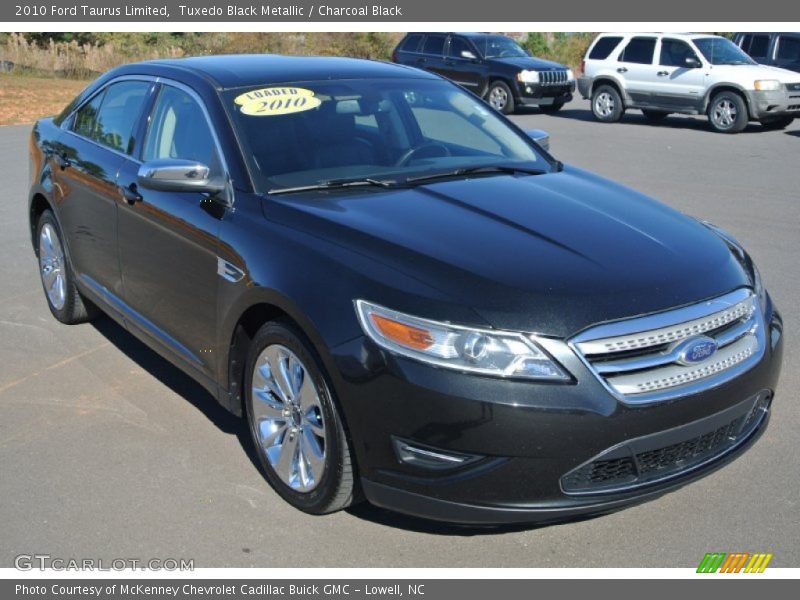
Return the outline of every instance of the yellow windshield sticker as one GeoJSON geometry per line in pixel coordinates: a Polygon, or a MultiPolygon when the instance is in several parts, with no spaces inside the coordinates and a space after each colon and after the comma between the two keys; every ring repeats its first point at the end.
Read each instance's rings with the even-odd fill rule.
{"type": "Polygon", "coordinates": [[[301,112],[316,108],[321,104],[321,100],[315,96],[313,91],[307,89],[294,87],[273,87],[249,91],[238,96],[234,100],[243,114],[254,116],[273,116],[301,112]]]}

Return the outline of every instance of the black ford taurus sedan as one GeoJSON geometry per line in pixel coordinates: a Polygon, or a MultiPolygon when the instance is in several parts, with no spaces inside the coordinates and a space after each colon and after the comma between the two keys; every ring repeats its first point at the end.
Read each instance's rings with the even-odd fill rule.
{"type": "Polygon", "coordinates": [[[335,511],[364,498],[377,505],[420,516],[466,523],[549,521],[606,512],[657,496],[718,468],[743,452],[765,429],[780,369],[782,325],[752,260],[732,236],[613,182],[557,161],[484,101],[433,74],[402,66],[350,59],[236,55],[129,64],[108,72],[88,87],[59,116],[37,122],[30,141],[30,227],[46,298],[53,315],[63,323],[85,322],[101,309],[207,388],[225,408],[246,418],[267,480],[286,501],[311,514],[335,511]]]}

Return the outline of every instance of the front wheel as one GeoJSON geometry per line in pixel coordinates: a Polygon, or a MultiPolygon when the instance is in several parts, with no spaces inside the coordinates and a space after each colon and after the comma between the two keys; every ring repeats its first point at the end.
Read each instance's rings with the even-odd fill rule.
{"type": "Polygon", "coordinates": [[[788,126],[794,121],[794,117],[781,117],[783,118],[771,119],[765,119],[761,121],[762,126],[767,129],[774,130],[779,130],[784,129],[788,126]]]}
{"type": "Polygon", "coordinates": [[[542,112],[546,114],[553,114],[559,111],[564,107],[564,103],[554,103],[549,105],[540,105],[539,107],[542,112]]]}
{"type": "Polygon", "coordinates": [[[617,89],[610,85],[600,85],[594,92],[592,96],[592,112],[597,119],[602,122],[618,122],[622,117],[625,111],[623,101],[617,89]]]}
{"type": "Polygon", "coordinates": [[[508,85],[501,81],[493,81],[489,87],[485,96],[486,101],[496,110],[504,114],[510,114],[514,112],[515,105],[513,95],[508,85]]]}
{"type": "Polygon", "coordinates": [[[709,105],[707,113],[711,129],[720,133],[737,133],[743,131],[748,122],[748,116],[747,107],[743,98],[737,93],[730,91],[723,91],[714,96],[709,105]]]}
{"type": "Polygon", "coordinates": [[[333,392],[305,336],[288,323],[270,321],[260,329],[251,343],[247,364],[245,387],[246,411],[252,438],[267,480],[284,499],[298,509],[313,514],[325,514],[340,510],[353,503],[356,489],[352,456],[340,414],[333,400],[333,392]]]}

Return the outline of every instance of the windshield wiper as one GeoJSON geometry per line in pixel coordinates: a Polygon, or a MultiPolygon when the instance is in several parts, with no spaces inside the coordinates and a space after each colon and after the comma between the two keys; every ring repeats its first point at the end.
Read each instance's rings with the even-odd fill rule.
{"type": "Polygon", "coordinates": [[[540,175],[550,173],[547,170],[507,165],[485,165],[483,166],[467,167],[454,170],[423,175],[407,178],[405,182],[411,184],[440,179],[456,177],[467,175],[489,173],[499,173],[508,174],[523,173],[529,175],[540,175]]]}
{"type": "Polygon", "coordinates": [[[371,186],[385,188],[395,187],[400,184],[395,181],[370,178],[340,178],[320,181],[316,183],[299,186],[278,188],[271,189],[266,193],[271,194],[285,194],[317,190],[337,189],[353,187],[371,186]]]}

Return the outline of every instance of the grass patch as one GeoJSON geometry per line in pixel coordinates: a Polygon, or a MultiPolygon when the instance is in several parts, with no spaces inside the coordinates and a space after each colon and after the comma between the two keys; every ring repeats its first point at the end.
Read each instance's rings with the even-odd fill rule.
{"type": "Polygon", "coordinates": [[[81,80],[62,79],[51,77],[37,77],[13,74],[0,73],[0,125],[25,124],[34,122],[40,118],[57,114],[87,85],[89,81],[81,80]]]}

